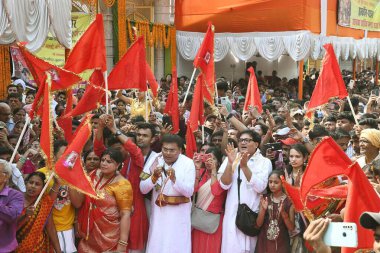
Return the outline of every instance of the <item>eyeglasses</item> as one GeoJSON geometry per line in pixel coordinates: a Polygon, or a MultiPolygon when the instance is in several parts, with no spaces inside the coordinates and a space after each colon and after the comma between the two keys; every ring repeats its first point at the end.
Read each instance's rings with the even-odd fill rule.
{"type": "Polygon", "coordinates": [[[249,143],[253,141],[253,139],[245,138],[243,139],[239,139],[238,142],[243,143],[249,143]]]}
{"type": "Polygon", "coordinates": [[[162,152],[166,153],[170,154],[169,153],[173,154],[179,151],[175,149],[171,149],[164,147],[162,147],[162,152]]]}

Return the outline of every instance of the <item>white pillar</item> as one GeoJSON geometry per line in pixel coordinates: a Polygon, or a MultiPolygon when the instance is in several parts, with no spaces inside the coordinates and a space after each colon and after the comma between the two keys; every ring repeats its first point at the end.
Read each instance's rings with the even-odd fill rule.
{"type": "MultiPolygon", "coordinates": [[[[156,23],[160,23],[168,25],[170,24],[170,1],[168,0],[155,0],[154,3],[154,22],[156,23]]],[[[164,77],[164,47],[160,48],[155,48],[155,52],[154,63],[155,61],[154,72],[155,76],[158,80],[162,77],[164,77]]]]}
{"type": "Polygon", "coordinates": [[[104,4],[103,1],[99,1],[100,13],[104,14],[103,15],[105,37],[106,55],[108,74],[112,69],[114,64],[113,63],[113,58],[114,54],[113,49],[113,32],[112,23],[113,21],[112,12],[111,8],[107,8],[104,4]]]}

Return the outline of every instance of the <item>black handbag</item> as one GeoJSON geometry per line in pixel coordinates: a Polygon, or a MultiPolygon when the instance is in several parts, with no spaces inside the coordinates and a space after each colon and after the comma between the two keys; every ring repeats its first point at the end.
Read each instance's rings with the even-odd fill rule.
{"type": "Polygon", "coordinates": [[[257,228],[256,224],[256,220],[259,214],[253,211],[244,203],[240,203],[240,189],[241,181],[242,181],[240,177],[240,166],[239,164],[238,171],[238,199],[239,203],[236,218],[235,223],[238,229],[246,235],[253,237],[258,235],[260,231],[260,228],[257,228]]]}

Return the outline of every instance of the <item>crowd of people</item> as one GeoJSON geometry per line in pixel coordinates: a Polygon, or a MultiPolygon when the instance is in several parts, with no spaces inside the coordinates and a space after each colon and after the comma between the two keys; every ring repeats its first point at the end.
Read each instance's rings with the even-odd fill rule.
{"type": "MultiPolygon", "coordinates": [[[[36,201],[52,171],[46,166],[40,151],[41,120],[37,117],[33,119],[22,138],[20,147],[14,152],[36,94],[34,90],[25,90],[25,85],[10,84],[6,99],[0,103],[0,252],[173,252],[222,252],[226,253],[249,252],[312,252],[332,252],[321,240],[330,220],[343,221],[344,203],[323,212],[328,217],[323,220],[321,213],[316,213],[314,222],[302,212],[297,212],[283,185],[283,180],[296,187],[300,186],[309,156],[324,137],[331,136],[352,161],[357,161],[376,191],[380,194],[380,103],[379,90],[374,81],[378,77],[370,70],[357,73],[355,83],[351,82],[352,72],[342,71],[355,112],[354,116],[346,100],[331,98],[330,102],[315,111],[310,119],[305,117],[307,105],[319,74],[315,69],[304,79],[303,100],[298,100],[298,79],[278,78],[276,71],[265,77],[261,71],[256,72],[264,113],[259,113],[256,106],[244,111],[248,77],[230,82],[221,76],[216,83],[218,98],[214,105],[204,102],[204,125],[194,132],[198,151],[191,158],[186,156],[185,135],[193,98],[192,93],[184,97],[190,80],[185,76],[178,77],[178,91],[180,99],[180,118],[178,133],[171,133],[173,128],[172,118],[163,112],[172,82],[171,74],[161,79],[158,97],[133,90],[121,90],[112,94],[111,103],[112,114],[106,114],[102,107],[92,112],[92,134],[82,153],[83,166],[100,199],[94,199],[78,191],[57,177],[48,184],[46,192],[38,203],[36,201]],[[249,235],[236,225],[239,208],[247,208],[258,214],[252,229],[257,233],[249,235]],[[15,152],[13,163],[8,163],[15,152]]],[[[366,212],[361,219],[364,227],[375,231],[375,250],[380,251],[380,214],[366,212]]],[[[54,125],[54,158],[56,162],[68,145],[61,128],[54,125]]],[[[64,113],[67,97],[66,91],[55,93],[53,104],[58,120],[64,113]]],[[[80,87],[74,96],[74,107],[82,98],[86,87],[80,87]]],[[[73,118],[73,133],[83,119],[83,115],[73,118]]],[[[346,184],[345,180],[338,177],[328,184],[346,184]]],[[[254,62],[247,65],[259,69],[254,62]]]]}

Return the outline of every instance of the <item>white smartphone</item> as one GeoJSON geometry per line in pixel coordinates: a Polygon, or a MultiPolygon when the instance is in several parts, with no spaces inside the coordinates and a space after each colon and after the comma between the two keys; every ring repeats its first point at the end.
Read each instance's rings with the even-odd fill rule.
{"type": "Polygon", "coordinates": [[[356,248],[358,244],[357,226],[355,223],[343,222],[330,222],[330,223],[324,235],[323,239],[324,243],[328,246],[339,247],[343,247],[356,248]]]}

